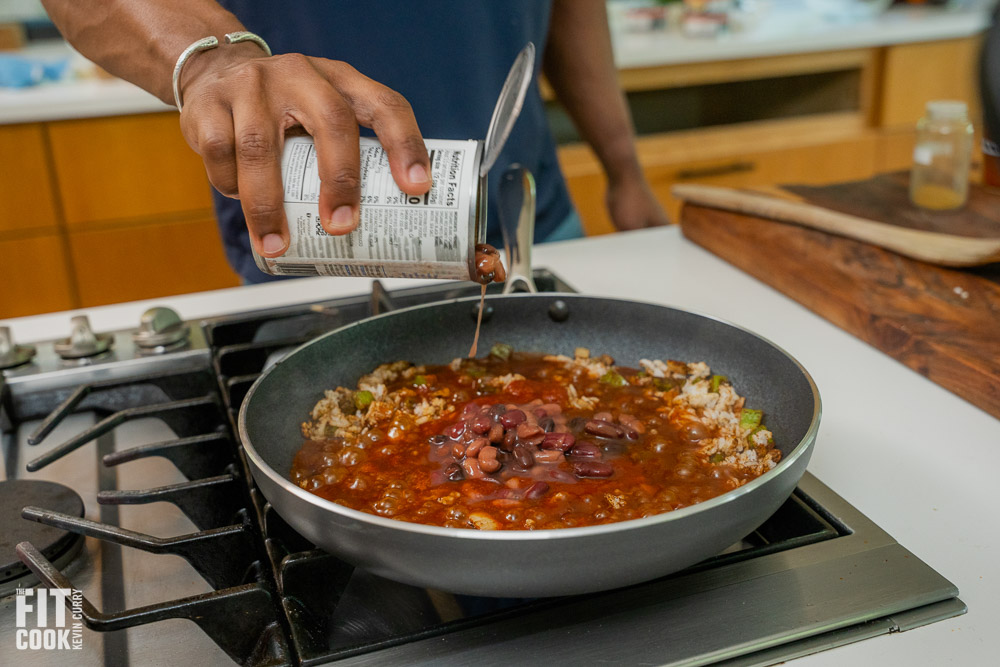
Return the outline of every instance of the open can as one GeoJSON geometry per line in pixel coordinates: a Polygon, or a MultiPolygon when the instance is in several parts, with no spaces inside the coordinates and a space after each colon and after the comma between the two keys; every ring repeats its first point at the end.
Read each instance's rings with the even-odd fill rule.
{"type": "Polygon", "coordinates": [[[318,206],[320,183],[314,143],[310,136],[287,137],[282,160],[284,208],[289,227],[290,244],[283,256],[265,259],[254,250],[255,263],[265,273],[284,276],[333,276],[476,279],[475,246],[486,241],[487,174],[497,159],[519,114],[534,68],[534,45],[530,43],[518,54],[500,93],[485,140],[424,140],[430,157],[432,187],[426,194],[416,197],[402,192],[393,180],[386,153],[377,138],[360,138],[361,207],[359,227],[347,235],[331,236],[320,225],[318,206]]]}

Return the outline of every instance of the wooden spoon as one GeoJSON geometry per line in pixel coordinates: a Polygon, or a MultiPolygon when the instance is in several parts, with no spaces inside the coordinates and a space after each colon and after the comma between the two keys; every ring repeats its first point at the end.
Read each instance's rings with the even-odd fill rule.
{"type": "Polygon", "coordinates": [[[792,223],[872,244],[921,261],[952,267],[968,267],[1000,262],[1000,238],[976,238],[900,227],[830,210],[803,202],[783,199],[722,187],[678,183],[671,188],[673,195],[690,203],[792,223]]]}

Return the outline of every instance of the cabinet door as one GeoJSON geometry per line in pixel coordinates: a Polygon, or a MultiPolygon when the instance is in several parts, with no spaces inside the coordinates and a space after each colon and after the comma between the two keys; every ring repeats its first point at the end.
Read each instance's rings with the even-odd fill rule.
{"type": "Polygon", "coordinates": [[[71,286],[62,237],[56,234],[14,239],[0,240],[0,319],[69,309],[76,306],[71,286]]]}
{"type": "MultiPolygon", "coordinates": [[[[694,159],[697,152],[682,151],[675,160],[670,147],[671,137],[656,138],[662,149],[659,156],[649,149],[649,140],[640,139],[640,154],[647,180],[672,221],[678,221],[680,202],[670,194],[671,185],[681,182],[700,183],[733,187],[791,184],[821,184],[862,179],[875,174],[876,138],[873,133],[858,133],[850,138],[841,137],[824,141],[822,136],[804,140],[805,144],[755,151],[742,141],[726,142],[729,137],[706,130],[700,135],[706,146],[715,146],[714,152],[718,156],[694,159]],[[727,156],[725,146],[732,146],[732,151],[727,156]]],[[[604,204],[606,188],[604,177],[595,160],[588,164],[577,157],[565,170],[570,191],[588,235],[614,232],[604,204]]]]}
{"type": "Polygon", "coordinates": [[[966,101],[970,106],[970,115],[975,125],[979,126],[978,58],[982,41],[979,36],[959,39],[897,45],[886,48],[881,102],[880,125],[889,129],[911,129],[923,114],[927,100],[950,99],[966,101]]]}
{"type": "Polygon", "coordinates": [[[123,222],[158,217],[168,219],[179,214],[206,213],[211,209],[210,187],[200,157],[188,147],[181,133],[176,112],[64,121],[48,124],[52,153],[67,224],[71,228],[82,228],[93,222],[123,222]]]}
{"type": "Polygon", "coordinates": [[[207,218],[194,221],[70,232],[70,244],[73,262],[76,269],[81,306],[85,307],[236,286],[240,282],[225,262],[221,243],[214,219],[207,218]]]}
{"type": "Polygon", "coordinates": [[[53,193],[46,157],[46,152],[42,126],[38,124],[0,126],[0,159],[3,175],[0,179],[0,233],[38,229],[55,229],[57,222],[53,193]]]}

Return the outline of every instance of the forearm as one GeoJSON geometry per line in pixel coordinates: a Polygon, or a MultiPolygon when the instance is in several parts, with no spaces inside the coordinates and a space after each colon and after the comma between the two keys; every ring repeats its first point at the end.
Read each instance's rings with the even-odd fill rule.
{"type": "MultiPolygon", "coordinates": [[[[212,0],[106,0],[94,1],[70,0],[41,0],[48,14],[65,38],[82,54],[112,74],[136,84],[169,104],[173,103],[172,70],[179,55],[190,43],[213,34],[221,39],[223,34],[244,29],[238,19],[212,0]]],[[[185,77],[196,74],[196,70],[207,65],[209,60],[250,52],[257,48],[251,44],[240,44],[204,53],[191,60],[189,73],[185,67],[185,77]]]]}
{"type": "Polygon", "coordinates": [[[619,85],[613,56],[604,0],[554,0],[550,32],[543,64],[545,74],[560,101],[571,117],[584,140],[592,146],[611,180],[641,176],[634,144],[634,131],[629,111],[619,85]]]}

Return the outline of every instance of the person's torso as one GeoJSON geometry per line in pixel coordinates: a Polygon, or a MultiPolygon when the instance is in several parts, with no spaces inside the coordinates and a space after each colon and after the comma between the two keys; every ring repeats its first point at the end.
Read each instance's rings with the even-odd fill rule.
{"type": "MultiPolygon", "coordinates": [[[[221,4],[234,13],[248,29],[264,37],[274,53],[296,52],[347,62],[363,74],[401,93],[410,103],[423,136],[431,139],[484,139],[492,111],[509,68],[518,53],[529,40],[537,45],[536,78],[509,139],[490,176],[489,240],[495,244],[500,242],[496,218],[499,175],[509,165],[517,162],[535,173],[537,188],[536,238],[543,239],[571,213],[571,204],[556,159],[555,148],[537,86],[537,76],[549,26],[550,2],[538,0],[464,0],[460,2],[383,0],[360,2],[328,0],[292,0],[280,3],[257,0],[222,0],[221,4]]],[[[238,217],[238,211],[220,211],[220,219],[238,217]]],[[[239,203],[215,197],[221,208],[239,203]]],[[[224,228],[227,237],[235,232],[224,228]]],[[[227,246],[236,240],[227,238],[227,246]]]]}

